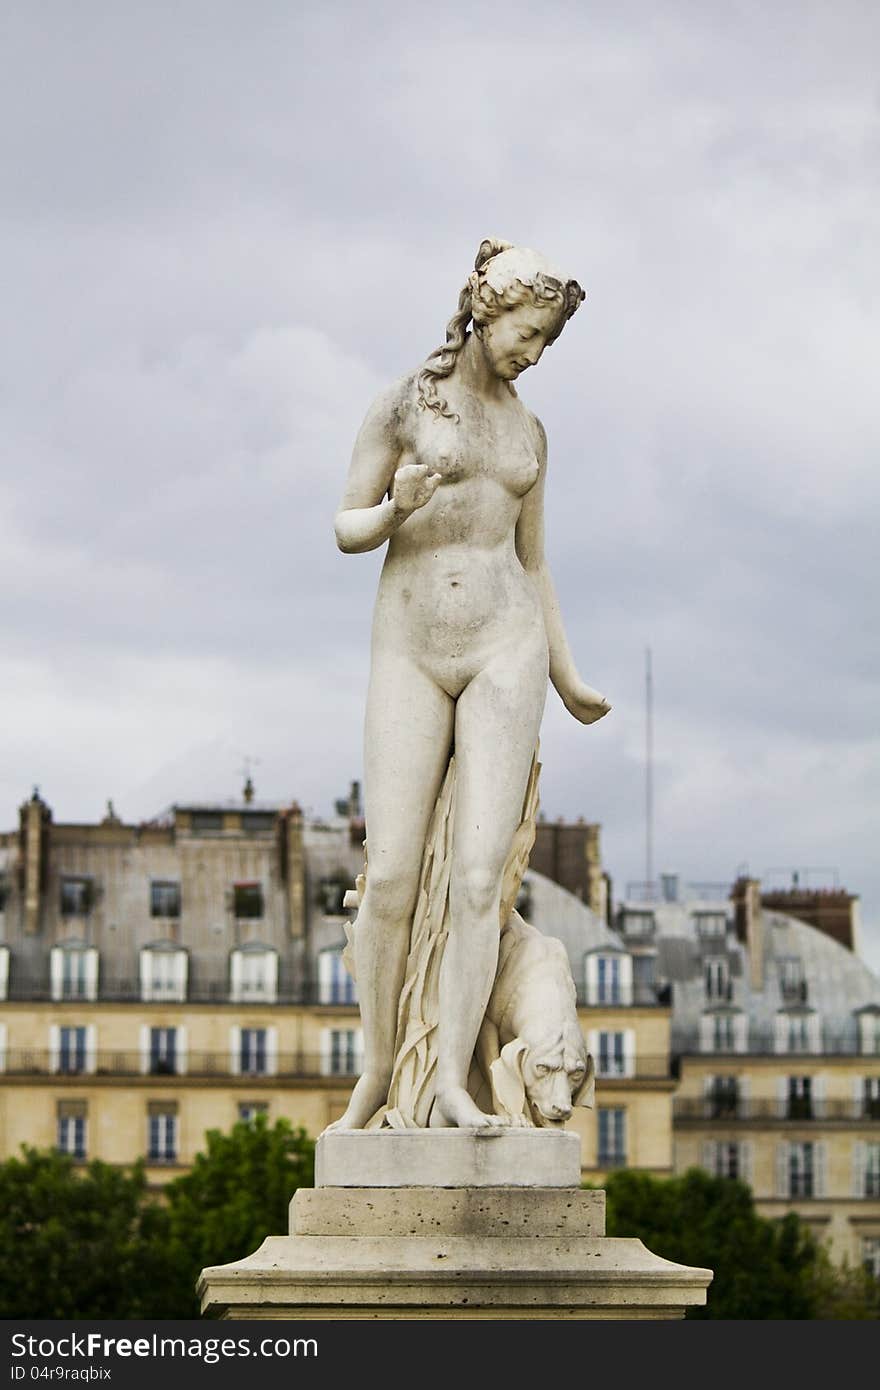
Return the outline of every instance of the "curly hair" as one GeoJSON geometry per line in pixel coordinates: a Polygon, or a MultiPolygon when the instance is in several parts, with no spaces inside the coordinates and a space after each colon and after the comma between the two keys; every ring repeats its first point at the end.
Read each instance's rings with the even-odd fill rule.
{"type": "Polygon", "coordinates": [[[447,408],[447,401],[439,394],[437,382],[452,375],[458,356],[468,339],[467,326],[472,322],[478,335],[485,324],[497,318],[504,312],[526,302],[542,306],[555,303],[560,307],[556,330],[547,339],[548,346],[558,337],[567,321],[586,296],[577,281],[559,279],[536,267],[526,282],[518,275],[501,289],[494,288],[486,279],[486,266],[498,255],[515,249],[513,244],[499,239],[486,239],[481,244],[475,260],[475,268],[460,294],[456,312],[447,325],[445,343],[430,354],[421,368],[417,378],[419,407],[430,410],[436,416],[459,421],[458,415],[447,408]]]}

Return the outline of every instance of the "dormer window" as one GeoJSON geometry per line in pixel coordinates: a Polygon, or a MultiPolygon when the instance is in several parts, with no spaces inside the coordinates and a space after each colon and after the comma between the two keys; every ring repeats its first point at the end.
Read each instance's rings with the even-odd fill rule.
{"type": "Polygon", "coordinates": [[[168,945],[158,945],[142,949],[140,956],[140,973],[141,999],[145,1002],[185,1002],[187,995],[188,955],[185,950],[168,945]]]}
{"type": "Polygon", "coordinates": [[[785,957],[779,960],[779,970],[780,988],[783,1000],[788,1003],[805,1002],[806,998],[806,985],[802,960],[797,957],[785,957]]]}
{"type": "Polygon", "coordinates": [[[652,938],[655,934],[656,926],[654,911],[625,909],[622,914],[621,921],[621,929],[625,937],[636,940],[643,940],[652,938]]]}
{"type": "Polygon", "coordinates": [[[717,941],[722,940],[726,937],[727,924],[726,913],[714,911],[700,911],[693,914],[693,918],[697,936],[700,941],[717,941]]]}
{"type": "Polygon", "coordinates": [[[72,944],[52,948],[50,955],[50,980],[51,996],[54,1001],[69,1000],[93,1001],[97,999],[98,985],[98,952],[96,948],[72,944]]]}
{"type": "Polygon", "coordinates": [[[235,949],[230,955],[230,977],[231,997],[232,1003],[266,1003],[273,1004],[277,1002],[278,956],[275,950],[257,946],[235,949]]]}
{"type": "Polygon", "coordinates": [[[731,992],[729,965],[727,957],[708,957],[704,963],[704,974],[707,1000],[721,1002],[729,1000],[731,992]]]}

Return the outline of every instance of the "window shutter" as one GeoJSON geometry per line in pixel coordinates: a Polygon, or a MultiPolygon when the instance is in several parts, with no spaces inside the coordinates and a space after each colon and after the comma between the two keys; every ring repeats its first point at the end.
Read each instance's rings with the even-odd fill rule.
{"type": "Polygon", "coordinates": [[[717,1143],[713,1141],[704,1141],[701,1146],[701,1165],[707,1172],[714,1176],[717,1170],[717,1143]]]}
{"type": "Polygon", "coordinates": [[[243,963],[241,950],[235,950],[231,953],[230,962],[230,986],[231,1002],[236,1003],[241,1002],[243,982],[243,963]]]}
{"type": "Polygon", "coordinates": [[[620,955],[620,973],[621,999],[622,1003],[631,1005],[633,1001],[633,981],[632,958],[629,954],[620,955]]]}
{"type": "Polygon", "coordinates": [[[587,1033],[587,1045],[589,1054],[598,1062],[599,1053],[599,1031],[596,1029],[590,1029],[587,1033]]]}
{"type": "Polygon", "coordinates": [[[789,1143],[781,1143],[776,1146],[776,1196],[782,1198],[789,1198],[789,1143]]]}
{"type": "Polygon", "coordinates": [[[188,1051],[188,1035],[186,1026],[179,1026],[176,1030],[176,1058],[177,1070],[180,1075],[185,1075],[187,1071],[188,1051]]]}
{"type": "Polygon", "coordinates": [[[146,949],[142,949],[139,954],[140,993],[142,1002],[152,1002],[152,983],[151,952],[146,949]]]}
{"type": "Polygon", "coordinates": [[[776,1110],[777,1114],[777,1118],[785,1118],[787,1113],[788,1106],[789,1086],[789,1077],[780,1075],[777,1079],[777,1105],[776,1110]]]}
{"type": "Polygon", "coordinates": [[[230,1070],[231,1074],[236,1075],[240,1074],[241,1068],[241,1028],[238,1026],[232,1026],[230,1030],[230,1070]]]}
{"type": "Polygon", "coordinates": [[[853,1077],[853,1117],[857,1118],[861,1116],[866,1097],[865,1077],[860,1076],[853,1077]]]}
{"type": "Polygon", "coordinates": [[[355,1029],[354,1048],[355,1069],[359,1074],[363,1071],[364,1049],[363,1033],[361,1028],[355,1029]]]}
{"type": "Polygon", "coordinates": [[[142,1074],[149,1074],[151,1058],[150,1052],[151,1032],[150,1024],[142,1024],[140,1028],[140,1069],[142,1074]]]}
{"type": "Polygon", "coordinates": [[[710,1052],[714,1051],[714,1016],[710,1014],[703,1014],[700,1020],[700,1050],[706,1052],[710,1052]]]}
{"type": "Polygon", "coordinates": [[[734,1040],[735,1052],[744,1053],[748,1051],[748,1015],[745,1013],[740,1013],[734,1016],[734,1040]]]}
{"type": "Polygon", "coordinates": [[[86,1026],[86,1036],[85,1069],[87,1073],[94,1073],[96,1069],[97,1055],[97,1034],[95,1025],[90,1024],[86,1026]]]}
{"type": "Polygon", "coordinates": [[[824,1074],[813,1075],[812,1082],[812,1090],[814,1114],[817,1119],[824,1119],[826,1115],[826,1078],[824,1074]]]}
{"type": "Polygon", "coordinates": [[[321,951],[318,960],[318,975],[319,1003],[329,1003],[332,999],[333,975],[332,970],[333,964],[332,953],[328,951],[321,951]]]}
{"type": "Polygon", "coordinates": [[[321,1041],[320,1045],[321,1051],[320,1058],[322,1075],[327,1075],[331,1074],[332,1068],[332,1030],[328,1028],[324,1028],[321,1032],[321,1041]]]}
{"type": "Polygon", "coordinates": [[[865,1191],[866,1151],[865,1141],[856,1140],[853,1145],[853,1180],[852,1195],[856,1198],[863,1198],[865,1191]]]}
{"type": "Polygon", "coordinates": [[[817,1054],[822,1052],[822,1043],[821,1039],[822,1029],[822,1021],[819,1014],[814,1014],[809,1017],[807,1023],[807,1029],[810,1051],[817,1054]]]}
{"type": "Polygon", "coordinates": [[[51,1072],[58,1072],[60,1061],[60,1026],[52,1024],[49,1029],[49,1064],[51,1072]]]}
{"type": "Polygon", "coordinates": [[[176,1002],[186,1002],[187,996],[188,972],[188,956],[186,951],[182,950],[175,952],[173,965],[175,986],[175,994],[176,1002]]]}
{"type": "Polygon", "coordinates": [[[7,1025],[0,1021],[0,1074],[6,1070],[7,1050],[7,1025]]]}
{"type": "Polygon", "coordinates": [[[588,1004],[595,1004],[598,996],[598,963],[597,958],[593,953],[585,956],[585,978],[588,1004]]]}
{"type": "Polygon", "coordinates": [[[624,1075],[628,1077],[633,1077],[636,1072],[636,1037],[634,1029],[625,1029],[623,1035],[624,1057],[624,1075]]]}
{"type": "Polygon", "coordinates": [[[277,1002],[277,996],[279,961],[277,952],[273,950],[266,953],[264,964],[265,974],[266,998],[268,1002],[273,1004],[277,1002]]]}
{"type": "Polygon", "coordinates": [[[714,1088],[716,1078],[713,1075],[705,1074],[702,1079],[703,1098],[708,1100],[711,1096],[714,1088]]]}
{"type": "Polygon", "coordinates": [[[739,1159],[741,1179],[751,1187],[753,1180],[752,1145],[750,1141],[739,1141],[739,1159]]]}
{"type": "Polygon", "coordinates": [[[776,1015],[775,1024],[775,1049],[777,1053],[787,1053],[789,1050],[789,1032],[790,1020],[788,1015],[780,1013],[776,1015]]]}
{"type": "Polygon", "coordinates": [[[57,1001],[61,999],[63,994],[63,949],[59,947],[53,947],[50,953],[50,989],[52,1001],[57,1001]]]}
{"type": "Polygon", "coordinates": [[[269,1026],[266,1030],[266,1073],[273,1076],[277,1074],[278,1064],[278,1030],[276,1026],[269,1026]]]}
{"type": "Polygon", "coordinates": [[[6,1001],[8,990],[9,962],[9,949],[5,946],[0,946],[0,1001],[6,1001]]]}
{"type": "Polygon", "coordinates": [[[94,948],[90,948],[85,951],[84,970],[85,996],[88,1001],[97,1001],[98,993],[99,952],[94,948]]]}
{"type": "Polygon", "coordinates": [[[816,1197],[825,1197],[826,1193],[826,1146],[824,1141],[814,1141],[814,1190],[816,1197]]]}

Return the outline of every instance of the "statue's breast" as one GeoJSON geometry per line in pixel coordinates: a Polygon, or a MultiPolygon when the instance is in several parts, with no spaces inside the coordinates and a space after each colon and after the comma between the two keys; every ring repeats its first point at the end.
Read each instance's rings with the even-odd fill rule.
{"type": "Polygon", "coordinates": [[[419,431],[414,452],[416,461],[427,465],[442,478],[441,487],[478,478],[493,479],[518,496],[524,496],[536,482],[539,472],[539,463],[531,442],[521,428],[500,427],[484,418],[455,422],[433,418],[427,422],[427,427],[419,431]]]}

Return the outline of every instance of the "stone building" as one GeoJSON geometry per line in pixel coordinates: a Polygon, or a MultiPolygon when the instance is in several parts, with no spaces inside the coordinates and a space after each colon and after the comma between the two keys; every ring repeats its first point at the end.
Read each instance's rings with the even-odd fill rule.
{"type": "MultiPolygon", "coordinates": [[[[14,1154],[23,1142],[122,1164],[146,1156],[150,1180],[159,1183],[192,1161],[208,1128],[225,1128],[260,1109],[303,1125],[313,1136],[341,1113],[360,1065],[361,1044],[355,986],[341,960],[348,917],[342,899],[363,865],[363,828],[357,787],[330,818],[305,817],[298,806],[257,802],[249,787],[238,802],[176,805],[152,822],[128,825],[112,810],[97,824],[58,823],[37,792],[21,807],[18,828],[0,836],[0,1155],[14,1154]]],[[[628,948],[584,899],[530,870],[520,898],[521,911],[538,927],[564,939],[579,988],[579,1014],[599,1065],[597,1110],[578,1112],[585,1172],[592,1180],[621,1163],[661,1174],[672,1170],[670,1008],[652,985],[642,986],[628,948]]],[[[599,893],[598,828],[587,838],[577,829],[566,860],[569,871],[582,852],[582,879],[599,893]]]]}
{"type": "Polygon", "coordinates": [[[740,880],[731,891],[720,885],[682,886],[670,875],[659,892],[641,894],[622,903],[617,919],[622,938],[641,961],[641,975],[673,991],[672,1050],[680,1081],[673,1104],[675,1169],[680,1172],[696,1165],[750,1182],[759,1212],[768,1217],[796,1210],[838,1259],[866,1263],[880,1276],[880,983],[855,953],[822,928],[770,907],[757,880],[740,880]]]}

